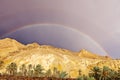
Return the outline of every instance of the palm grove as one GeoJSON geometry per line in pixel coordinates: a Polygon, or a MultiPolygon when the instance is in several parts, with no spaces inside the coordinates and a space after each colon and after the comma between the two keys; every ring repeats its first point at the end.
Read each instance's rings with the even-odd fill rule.
{"type": "MultiPolygon", "coordinates": [[[[48,69],[46,72],[44,69],[40,64],[34,65],[31,64],[27,65],[23,64],[18,67],[16,63],[13,62],[9,64],[6,68],[6,69],[5,73],[1,73],[1,75],[8,75],[21,76],[36,77],[49,77],[64,78],[70,78],[69,73],[68,73],[64,71],[60,71],[55,67],[51,70],[52,69],[48,69]]],[[[97,66],[93,67],[90,71],[87,76],[82,74],[81,70],[78,70],[78,72],[79,76],[78,76],[77,80],[120,80],[120,69],[119,69],[116,71],[112,69],[108,68],[110,67],[105,66],[102,68],[101,68],[97,66]]],[[[2,61],[0,61],[0,69],[3,69],[4,65],[3,67],[4,62],[2,61]]]]}

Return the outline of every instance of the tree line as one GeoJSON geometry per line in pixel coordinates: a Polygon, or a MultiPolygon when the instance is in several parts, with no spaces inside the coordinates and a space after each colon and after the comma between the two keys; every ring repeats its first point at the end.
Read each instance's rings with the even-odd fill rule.
{"type": "Polygon", "coordinates": [[[78,77],[78,80],[120,80],[120,68],[116,71],[112,69],[107,66],[104,66],[101,68],[97,66],[94,67],[89,71],[88,76],[84,75],[78,77]]]}
{"type": "MultiPolygon", "coordinates": [[[[6,69],[5,73],[1,73],[1,75],[7,75],[22,76],[37,77],[53,77],[62,78],[66,78],[68,74],[68,73],[64,71],[60,71],[55,67],[52,69],[54,70],[48,69],[46,72],[45,69],[39,64],[32,66],[34,65],[30,64],[26,66],[27,65],[23,64],[18,67],[16,63],[13,62],[9,64],[6,68],[6,69]]],[[[3,62],[0,62],[0,67],[2,67],[3,62]]]]}
{"type": "MultiPolygon", "coordinates": [[[[46,72],[45,70],[40,64],[34,65],[30,64],[26,66],[27,65],[23,64],[18,67],[16,63],[13,62],[9,64],[6,68],[6,69],[5,73],[1,73],[1,75],[8,75],[21,76],[36,77],[54,77],[63,79],[64,78],[70,78],[69,75],[70,74],[65,71],[60,71],[55,67],[52,69],[48,69],[46,72]]],[[[110,67],[104,66],[102,67],[104,68],[101,68],[97,66],[93,67],[89,72],[88,75],[86,75],[82,74],[82,71],[80,70],[78,70],[79,76],[75,79],[78,80],[120,80],[120,68],[116,71],[112,69],[108,68],[110,67]]],[[[4,62],[2,61],[0,61],[0,69],[2,69],[2,64],[4,64],[4,62]]]]}

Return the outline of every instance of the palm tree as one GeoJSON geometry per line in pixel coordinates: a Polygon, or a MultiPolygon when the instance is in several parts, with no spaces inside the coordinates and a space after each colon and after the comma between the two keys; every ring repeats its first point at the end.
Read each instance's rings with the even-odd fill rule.
{"type": "Polygon", "coordinates": [[[3,67],[4,62],[2,61],[0,61],[0,69],[4,68],[3,67]]]}
{"type": "Polygon", "coordinates": [[[20,68],[20,70],[22,74],[22,76],[26,76],[27,75],[27,71],[26,66],[25,64],[22,64],[20,68]]]}
{"type": "Polygon", "coordinates": [[[6,69],[7,69],[8,73],[8,74],[13,75],[15,75],[17,72],[17,67],[16,63],[10,63],[12,64],[8,65],[6,69]]]}
{"type": "Polygon", "coordinates": [[[100,79],[103,80],[109,80],[110,78],[109,74],[110,68],[106,66],[104,66],[103,69],[102,74],[100,79]]]}
{"type": "Polygon", "coordinates": [[[51,77],[52,74],[51,69],[48,69],[46,72],[46,77],[51,77]]]}
{"type": "Polygon", "coordinates": [[[53,69],[53,75],[51,76],[55,77],[59,77],[60,71],[59,72],[55,66],[53,69]]]}
{"type": "Polygon", "coordinates": [[[28,67],[28,76],[32,76],[33,75],[32,64],[29,64],[28,67]]]}
{"type": "Polygon", "coordinates": [[[53,69],[53,75],[56,75],[57,71],[57,68],[55,66],[53,69]]]}
{"type": "Polygon", "coordinates": [[[29,64],[28,66],[28,70],[31,70],[32,68],[32,64],[29,64]]]}
{"type": "Polygon", "coordinates": [[[64,71],[63,71],[59,73],[59,78],[64,78],[69,74],[64,71]]]}
{"type": "Polygon", "coordinates": [[[79,76],[81,76],[81,70],[80,69],[78,70],[79,76]]]}
{"type": "Polygon", "coordinates": [[[43,76],[44,73],[43,72],[44,68],[43,70],[43,67],[39,64],[35,66],[34,70],[34,74],[38,77],[43,76]]]}
{"type": "MultiPolygon", "coordinates": [[[[109,71],[109,75],[111,80],[116,80],[117,76],[117,72],[111,69],[109,71]]],[[[119,79],[118,78],[118,80],[119,80],[119,79]]]]}
{"type": "Polygon", "coordinates": [[[120,68],[118,68],[116,80],[120,80],[120,68]]]}
{"type": "Polygon", "coordinates": [[[95,68],[94,66],[92,70],[93,74],[93,76],[96,80],[100,80],[99,79],[101,75],[101,69],[99,67],[95,66],[95,68]]]}

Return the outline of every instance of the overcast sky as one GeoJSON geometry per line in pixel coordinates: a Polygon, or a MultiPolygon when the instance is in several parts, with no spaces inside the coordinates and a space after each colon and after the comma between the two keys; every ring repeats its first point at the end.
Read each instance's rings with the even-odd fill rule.
{"type": "Polygon", "coordinates": [[[47,23],[54,24],[64,25],[78,30],[88,36],[98,44],[107,52],[113,57],[116,58],[120,58],[120,53],[119,55],[120,49],[120,5],[120,0],[0,0],[0,36],[1,36],[12,31],[13,31],[26,25],[35,24],[47,23]]]}

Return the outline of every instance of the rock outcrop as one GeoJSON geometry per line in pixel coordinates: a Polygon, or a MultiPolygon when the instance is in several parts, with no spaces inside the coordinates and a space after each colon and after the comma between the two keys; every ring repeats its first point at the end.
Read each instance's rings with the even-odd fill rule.
{"type": "MultiPolygon", "coordinates": [[[[77,77],[78,75],[78,71],[81,70],[83,74],[87,74],[90,69],[95,66],[99,66],[101,67],[107,65],[105,66],[109,66],[114,69],[117,70],[120,65],[120,61],[118,60],[112,60],[111,58],[94,54],[84,49],[79,52],[75,52],[71,51],[65,49],[57,48],[47,45],[39,45],[38,43],[34,43],[26,45],[24,45],[13,39],[5,38],[7,39],[4,39],[0,40],[0,58],[3,62],[4,60],[4,65],[5,67],[12,62],[14,62],[19,66],[23,64],[27,64],[25,65],[31,64],[33,65],[40,64],[46,69],[44,70],[53,69],[55,67],[60,71],[65,71],[69,73],[69,76],[73,77],[77,77]]],[[[5,68],[1,70],[0,71],[3,72],[5,71],[5,68]]]]}

